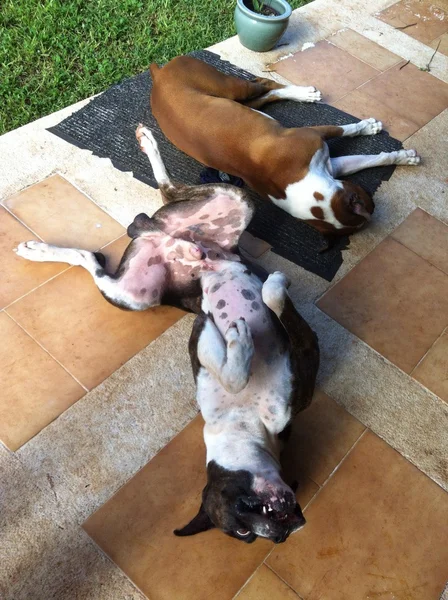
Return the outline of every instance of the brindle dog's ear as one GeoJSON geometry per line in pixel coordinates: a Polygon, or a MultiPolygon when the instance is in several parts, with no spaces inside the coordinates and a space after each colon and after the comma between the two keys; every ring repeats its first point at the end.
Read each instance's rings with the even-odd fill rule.
{"type": "Polygon", "coordinates": [[[197,534],[211,529],[215,527],[214,525],[205,511],[203,504],[201,504],[198,514],[185,526],[181,529],[174,530],[174,534],[177,536],[189,536],[197,534]]]}
{"type": "Polygon", "coordinates": [[[139,213],[134,219],[133,223],[130,224],[127,229],[127,234],[130,238],[134,239],[146,232],[157,230],[157,228],[152,220],[149,216],[144,213],[139,213]]]}

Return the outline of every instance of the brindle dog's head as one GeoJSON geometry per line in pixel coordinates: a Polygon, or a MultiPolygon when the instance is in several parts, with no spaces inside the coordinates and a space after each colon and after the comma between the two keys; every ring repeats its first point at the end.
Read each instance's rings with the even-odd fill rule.
{"type": "Polygon", "coordinates": [[[228,535],[248,543],[254,542],[258,536],[267,538],[276,543],[284,542],[289,536],[305,524],[305,519],[292,491],[281,479],[274,483],[263,480],[244,470],[232,471],[222,468],[212,460],[207,467],[208,482],[202,493],[202,503],[198,513],[189,524],[173,533],[179,536],[187,536],[196,534],[217,527],[228,535]]]}

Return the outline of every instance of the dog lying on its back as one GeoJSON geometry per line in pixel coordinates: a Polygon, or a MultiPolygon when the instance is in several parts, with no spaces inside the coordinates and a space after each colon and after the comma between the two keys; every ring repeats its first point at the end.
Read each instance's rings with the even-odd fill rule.
{"type": "Polygon", "coordinates": [[[166,205],[150,218],[141,213],[129,227],[127,232],[132,239],[115,274],[106,273],[104,256],[80,249],[60,248],[39,242],[26,242],[19,245],[17,253],[28,260],[66,262],[86,268],[107,300],[120,307],[133,310],[142,310],[161,303],[179,306],[198,312],[189,344],[192,365],[197,387],[197,398],[205,421],[204,436],[207,452],[207,481],[200,510],[190,523],[174,533],[183,537],[217,527],[229,535],[246,542],[253,542],[258,535],[280,543],[306,523],[292,490],[281,478],[279,461],[280,441],[294,415],[311,402],[319,360],[319,354],[316,336],[296,311],[287,293],[287,278],[279,271],[269,276],[264,283],[237,255],[237,242],[253,215],[253,205],[244,192],[229,185],[177,186],[170,181],[151,132],[140,126],[136,133],[142,149],[148,155],[166,205]]]}
{"type": "Polygon", "coordinates": [[[357,184],[337,179],[367,168],[384,165],[416,165],[421,161],[414,150],[403,150],[387,153],[330,158],[326,140],[333,137],[372,135],[381,132],[382,124],[372,117],[350,125],[285,128],[275,120],[258,110],[267,104],[286,99],[303,102],[318,102],[322,96],[315,88],[291,85],[285,86],[268,79],[258,78],[248,81],[224,74],[204,62],[188,56],[182,56],[174,59],[160,69],[154,64],[150,67],[153,84],[151,99],[152,112],[165,136],[181,150],[205,165],[241,178],[253,189],[293,216],[303,220],[328,237],[329,244],[334,236],[355,233],[369,220],[375,206],[370,195],[357,184]]]}

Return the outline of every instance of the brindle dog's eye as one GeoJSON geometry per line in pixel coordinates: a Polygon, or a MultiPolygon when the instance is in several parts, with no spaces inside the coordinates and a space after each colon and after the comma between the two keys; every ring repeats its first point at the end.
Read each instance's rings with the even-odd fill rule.
{"type": "Polygon", "coordinates": [[[250,530],[246,529],[238,529],[237,532],[238,535],[244,537],[248,536],[250,534],[250,530]]]}

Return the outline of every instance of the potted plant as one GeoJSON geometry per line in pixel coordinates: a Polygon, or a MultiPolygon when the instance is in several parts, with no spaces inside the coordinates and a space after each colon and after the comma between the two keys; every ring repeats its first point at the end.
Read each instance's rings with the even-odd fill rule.
{"type": "Polygon", "coordinates": [[[291,7],[286,0],[237,0],[237,4],[235,10],[235,23],[240,42],[244,46],[254,51],[260,52],[264,52],[272,49],[282,36],[287,27],[290,16],[292,11],[291,7]]]}

